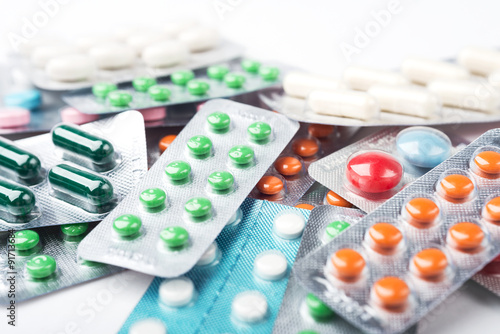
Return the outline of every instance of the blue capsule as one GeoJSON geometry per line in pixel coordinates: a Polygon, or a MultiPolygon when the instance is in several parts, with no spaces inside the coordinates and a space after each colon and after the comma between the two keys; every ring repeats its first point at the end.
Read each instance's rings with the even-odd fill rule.
{"type": "Polygon", "coordinates": [[[397,137],[396,142],[397,150],[400,156],[409,163],[418,167],[429,168],[433,168],[448,158],[451,154],[452,145],[450,139],[442,132],[435,129],[424,127],[411,127],[400,132],[397,137]]]}

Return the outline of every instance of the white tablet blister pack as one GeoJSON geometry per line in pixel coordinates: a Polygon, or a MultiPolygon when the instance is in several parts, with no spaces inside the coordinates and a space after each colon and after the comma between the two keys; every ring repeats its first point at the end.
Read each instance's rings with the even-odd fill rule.
{"type": "Polygon", "coordinates": [[[0,305],[7,305],[16,303],[68,287],[73,285],[124,270],[121,268],[77,258],[77,247],[80,242],[98,223],[78,223],[73,224],[16,231],[11,230],[0,238],[0,270],[2,277],[0,284],[0,305]]]}
{"type": "Polygon", "coordinates": [[[465,148],[412,183],[335,239],[305,257],[295,265],[299,283],[317,296],[337,313],[364,331],[374,333],[398,333],[407,329],[428,313],[500,253],[500,164],[500,128],[487,132],[465,148]]]}
{"type": "Polygon", "coordinates": [[[24,139],[13,142],[0,137],[0,231],[17,230],[45,226],[98,221],[103,219],[147,172],[147,151],[145,141],[144,119],[138,111],[128,111],[113,117],[79,126],[63,123],[54,127],[50,133],[24,139]]]}
{"type": "Polygon", "coordinates": [[[467,141],[451,133],[449,135],[436,129],[425,127],[410,127],[405,129],[396,127],[379,131],[320,160],[311,164],[309,171],[310,175],[316,180],[365,212],[372,211],[406,186],[448,158],[467,145],[467,141]]]}
{"type": "Polygon", "coordinates": [[[269,111],[226,100],[211,100],[204,105],[156,162],[144,178],[116,208],[79,246],[79,255],[86,259],[112,264],[163,277],[174,277],[184,274],[193,267],[230,219],[258,181],[291,139],[299,127],[298,123],[283,116],[269,111]]]}

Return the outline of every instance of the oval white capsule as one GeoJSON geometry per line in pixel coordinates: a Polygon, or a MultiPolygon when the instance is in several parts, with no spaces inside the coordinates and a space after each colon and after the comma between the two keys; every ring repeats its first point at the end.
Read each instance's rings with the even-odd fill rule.
{"type": "Polygon", "coordinates": [[[313,112],[326,115],[352,118],[364,120],[372,119],[378,117],[379,113],[379,107],[375,98],[364,92],[344,90],[339,90],[335,91],[314,91],[308,95],[308,105],[313,112]]]}
{"type": "Polygon", "coordinates": [[[404,60],[401,66],[401,70],[405,77],[416,83],[423,84],[428,84],[430,81],[440,79],[446,79],[457,80],[466,79],[470,77],[469,71],[461,66],[447,62],[421,58],[412,57],[404,60]]]}
{"type": "Polygon", "coordinates": [[[372,86],[376,84],[399,85],[406,85],[410,83],[401,73],[361,66],[349,66],[344,71],[343,79],[350,88],[356,90],[367,91],[372,86]]]}
{"type": "Polygon", "coordinates": [[[469,70],[470,72],[481,75],[487,75],[497,70],[500,70],[500,52],[493,50],[485,48],[475,47],[466,47],[460,51],[458,58],[458,63],[469,70]]]}
{"type": "Polygon", "coordinates": [[[291,72],[284,77],[283,83],[283,87],[286,94],[290,96],[302,98],[306,98],[312,91],[316,90],[329,91],[341,89],[346,87],[341,81],[325,77],[310,74],[301,72],[291,72]]]}
{"type": "Polygon", "coordinates": [[[145,48],[142,54],[142,59],[148,66],[153,67],[168,67],[176,65],[186,61],[189,55],[189,51],[183,43],[176,41],[170,40],[172,41],[164,41],[157,43],[151,45],[145,48]]]}
{"type": "Polygon", "coordinates": [[[48,62],[50,60],[57,57],[66,55],[71,54],[76,54],[80,52],[74,47],[66,45],[48,45],[46,46],[41,46],[36,48],[33,52],[31,58],[31,62],[36,66],[40,68],[44,68],[48,62]]]}
{"type": "Polygon", "coordinates": [[[53,58],[46,65],[45,71],[49,78],[56,81],[69,82],[81,81],[87,79],[92,75],[94,67],[94,63],[88,56],[76,54],[53,58]]]}
{"type": "Polygon", "coordinates": [[[178,40],[185,44],[191,52],[200,52],[209,50],[213,48],[218,45],[220,38],[219,32],[216,29],[202,26],[198,27],[195,26],[194,28],[186,30],[182,32],[178,36],[178,40]]]}
{"type": "Polygon", "coordinates": [[[97,68],[108,70],[114,70],[129,67],[133,65],[136,59],[136,53],[134,49],[129,46],[117,43],[113,43],[109,44],[99,45],[94,47],[89,50],[89,54],[96,64],[97,68]]]}

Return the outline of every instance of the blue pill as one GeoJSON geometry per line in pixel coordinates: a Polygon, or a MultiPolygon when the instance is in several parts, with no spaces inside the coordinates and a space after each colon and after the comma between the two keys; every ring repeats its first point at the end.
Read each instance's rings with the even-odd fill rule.
{"type": "Polygon", "coordinates": [[[450,139],[442,132],[435,129],[423,127],[413,127],[404,130],[399,133],[396,140],[397,151],[402,158],[414,166],[426,168],[433,168],[445,160],[450,156],[452,147],[450,139]]]}
{"type": "Polygon", "coordinates": [[[35,109],[39,107],[42,101],[41,95],[40,91],[34,89],[29,90],[8,94],[4,96],[4,102],[5,106],[19,107],[31,110],[35,109]]]}

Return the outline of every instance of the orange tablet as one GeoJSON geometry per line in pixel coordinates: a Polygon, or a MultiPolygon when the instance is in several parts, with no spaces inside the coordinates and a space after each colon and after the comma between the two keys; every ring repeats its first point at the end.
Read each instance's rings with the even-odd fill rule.
{"type": "Polygon", "coordinates": [[[306,209],[307,210],[311,210],[315,208],[316,207],[310,204],[304,203],[299,204],[295,205],[296,208],[306,209]]]}
{"type": "Polygon", "coordinates": [[[330,260],[334,270],[333,274],[337,277],[342,280],[350,281],[357,280],[360,276],[366,264],[365,260],[361,254],[354,250],[349,248],[345,248],[337,251],[332,255],[330,260]]]}
{"type": "Polygon", "coordinates": [[[159,145],[160,152],[163,153],[177,137],[176,135],[167,135],[160,140],[159,145]]]}
{"type": "Polygon", "coordinates": [[[404,306],[407,304],[410,294],[410,290],[406,282],[399,278],[395,277],[388,276],[381,279],[374,283],[372,290],[372,296],[375,302],[381,306],[389,308],[399,308],[404,306]]]}
{"type": "Polygon", "coordinates": [[[448,265],[448,260],[445,254],[440,249],[436,248],[429,248],[423,250],[418,253],[412,258],[412,262],[415,273],[423,278],[435,278],[443,276],[448,265]]]}
{"type": "Polygon", "coordinates": [[[483,213],[485,219],[495,221],[500,221],[500,197],[495,197],[486,203],[484,212],[483,213]]]}
{"type": "Polygon", "coordinates": [[[302,164],[297,158],[288,156],[284,156],[277,159],[274,164],[275,169],[281,174],[285,176],[292,176],[298,174],[302,169],[302,164]]]}
{"type": "Polygon", "coordinates": [[[282,180],[275,176],[269,176],[269,175],[261,178],[257,185],[257,189],[262,193],[268,195],[273,195],[277,194],[282,190],[284,186],[282,180]]]}
{"type": "Polygon", "coordinates": [[[314,139],[306,138],[300,138],[293,141],[292,145],[292,149],[294,153],[302,157],[309,157],[313,156],[317,153],[319,149],[319,145],[318,144],[314,139]]]}
{"type": "Polygon", "coordinates": [[[473,223],[469,222],[461,222],[452,226],[448,231],[448,236],[447,240],[450,245],[455,248],[466,251],[476,250],[480,246],[484,239],[484,233],[482,229],[477,225],[473,223]]]}
{"type": "Polygon", "coordinates": [[[407,215],[409,219],[409,223],[417,227],[423,228],[427,227],[436,221],[438,217],[440,212],[439,208],[436,203],[432,200],[428,198],[419,198],[421,197],[410,200],[406,205],[405,208],[407,215]]]}
{"type": "Polygon", "coordinates": [[[381,222],[382,223],[377,223],[370,227],[368,231],[369,243],[373,250],[382,253],[389,253],[395,250],[399,245],[403,239],[403,236],[400,230],[395,226],[389,223],[381,222]]]}
{"type": "Polygon", "coordinates": [[[447,176],[440,181],[441,190],[445,198],[449,198],[455,200],[460,200],[465,199],[471,195],[474,190],[474,185],[472,181],[467,176],[459,174],[452,174],[447,176]]]}
{"type": "Polygon", "coordinates": [[[334,130],[334,126],[333,125],[319,124],[310,124],[308,128],[308,131],[311,136],[318,138],[325,138],[329,136],[334,130]]]}
{"type": "Polygon", "coordinates": [[[353,205],[334,192],[330,190],[327,194],[326,196],[326,200],[328,204],[336,206],[345,207],[349,208],[353,207],[353,205]]]}
{"type": "Polygon", "coordinates": [[[475,165],[472,169],[480,176],[491,178],[496,178],[500,173],[500,153],[495,151],[484,151],[479,153],[475,156],[473,161],[475,165]]]}

